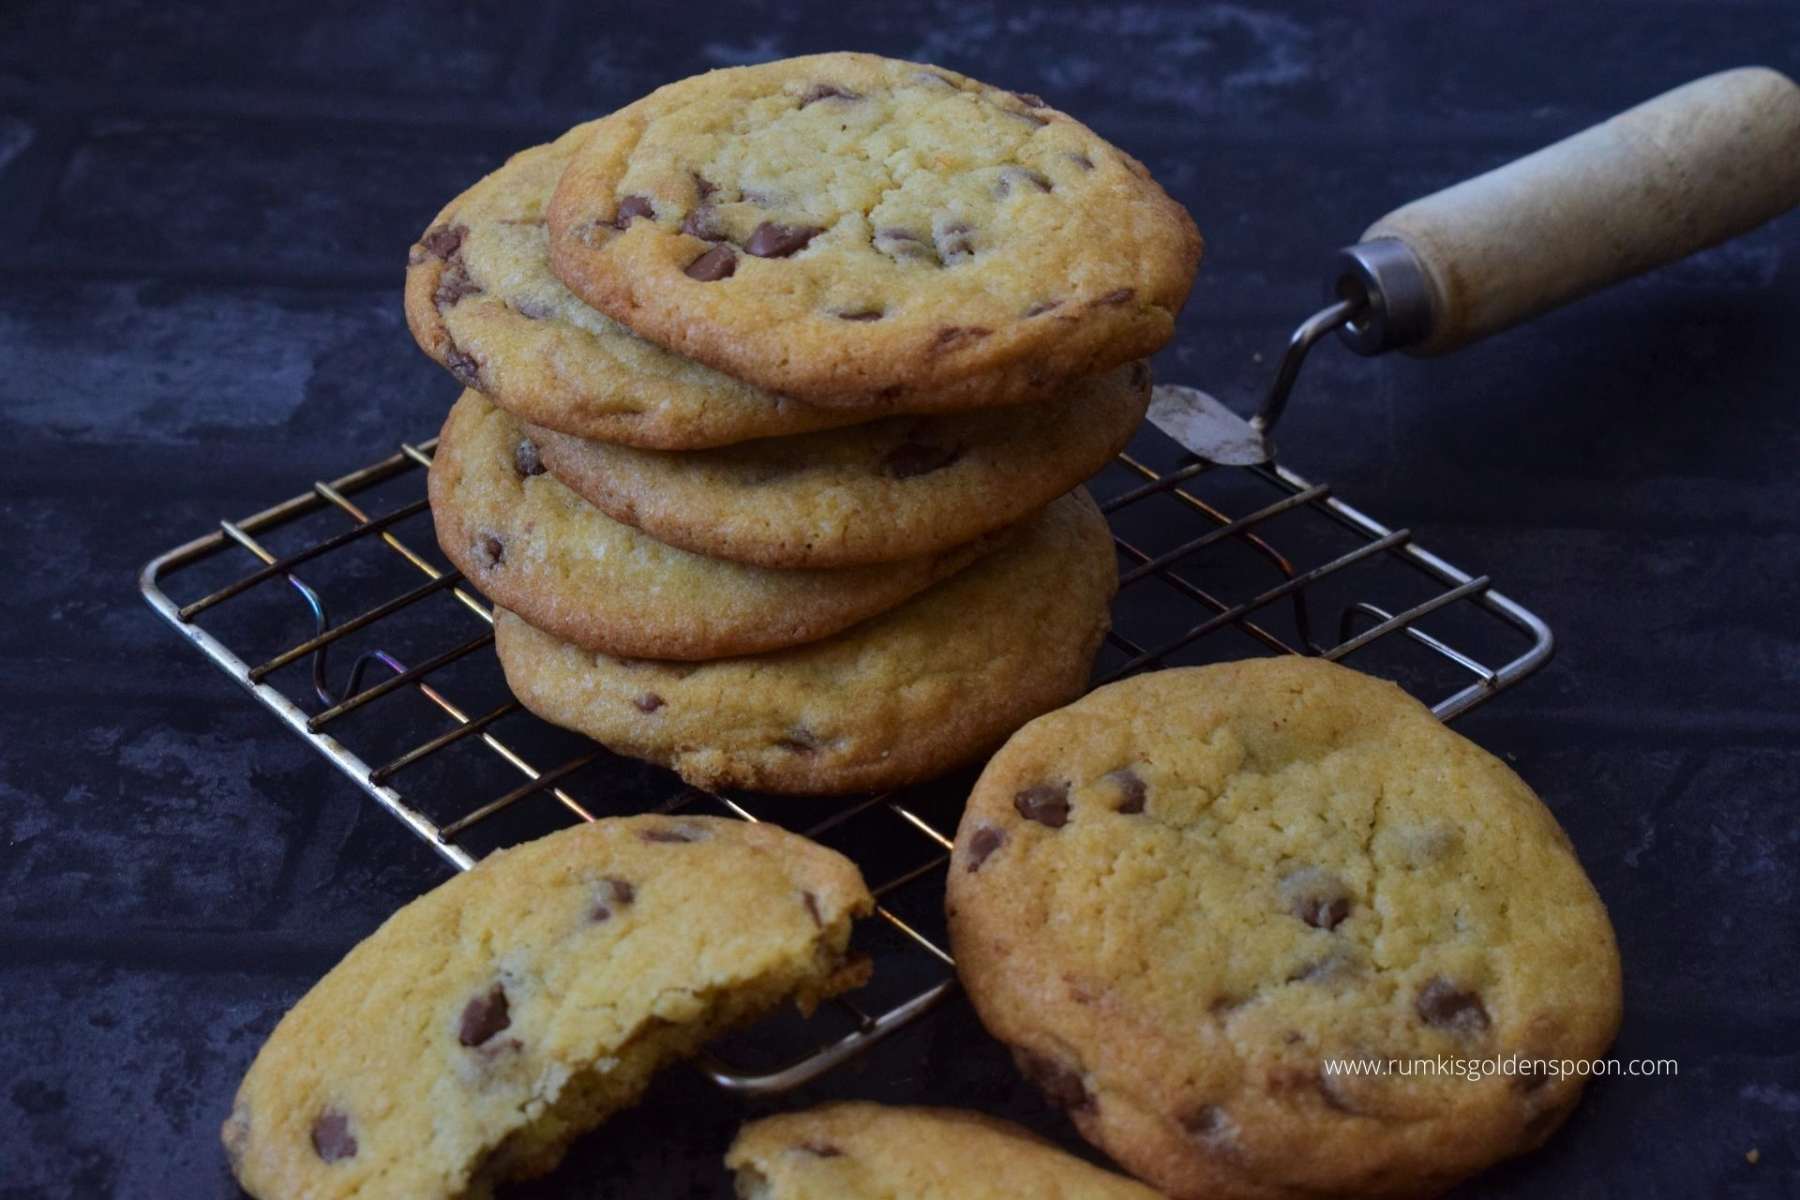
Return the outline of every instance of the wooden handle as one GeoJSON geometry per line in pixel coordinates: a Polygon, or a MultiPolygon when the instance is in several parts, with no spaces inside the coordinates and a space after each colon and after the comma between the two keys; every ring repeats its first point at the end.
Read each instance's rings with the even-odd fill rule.
{"type": "Polygon", "coordinates": [[[1401,238],[1422,262],[1433,293],[1431,332],[1411,352],[1436,355],[1495,332],[1592,291],[1736,236],[1800,204],[1800,88],[1776,70],[1748,66],[1691,82],[1513,163],[1405,205],[1377,221],[1362,239],[1401,238]]]}

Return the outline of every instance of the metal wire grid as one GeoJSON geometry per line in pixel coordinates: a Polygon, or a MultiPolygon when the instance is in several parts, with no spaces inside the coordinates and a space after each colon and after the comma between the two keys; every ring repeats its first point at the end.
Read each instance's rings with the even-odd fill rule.
{"type": "MultiPolygon", "coordinates": [[[[491,611],[452,569],[441,568],[400,538],[395,527],[427,510],[423,497],[371,517],[355,498],[410,474],[419,491],[434,439],[371,464],[159,555],[140,571],[141,594],[171,625],[452,864],[465,870],[477,860],[458,840],[533,796],[548,795],[562,823],[594,819],[595,809],[564,784],[613,756],[594,744],[543,770],[494,730],[508,717],[534,721],[511,697],[481,712],[463,706],[432,678],[491,644],[491,611]],[[395,777],[473,739],[523,777],[523,782],[441,824],[395,787],[395,777]],[[373,630],[438,593],[447,593],[479,621],[480,632],[409,665],[380,645],[357,657],[341,690],[330,686],[326,664],[331,647],[373,630]],[[277,578],[285,581],[310,608],[313,635],[252,666],[198,618],[277,578]],[[333,625],[320,593],[295,572],[332,570],[330,559],[374,538],[423,576],[425,581],[333,625]],[[448,728],[374,765],[341,732],[345,718],[392,695],[421,695],[448,728]],[[166,578],[236,549],[247,551],[261,566],[186,604],[164,591],[166,578]],[[351,520],[348,529],[278,556],[263,541],[311,515],[333,509],[351,520]],[[310,658],[310,690],[296,699],[271,682],[271,677],[310,658]],[[376,667],[387,675],[364,683],[376,667]]],[[[1161,470],[1128,451],[1107,473],[1125,485],[1103,500],[1122,560],[1121,591],[1096,685],[1146,668],[1190,659],[1198,652],[1236,658],[1212,636],[1230,629],[1250,639],[1249,651],[1316,654],[1336,660],[1399,636],[1453,671],[1456,682],[1431,707],[1441,719],[1454,717],[1522,678],[1550,657],[1553,637],[1538,616],[1415,543],[1407,530],[1388,528],[1285,468],[1220,468],[1194,462],[1161,470]],[[1399,564],[1426,582],[1428,595],[1400,608],[1356,598],[1340,608],[1334,638],[1322,639],[1315,630],[1322,585],[1372,563],[1399,564]],[[1454,606],[1480,613],[1515,644],[1498,667],[1419,626],[1420,620],[1454,606]],[[1275,547],[1274,528],[1297,517],[1328,525],[1349,541],[1302,567],[1275,547]],[[1243,599],[1224,596],[1210,558],[1229,546],[1249,554],[1268,581],[1243,599]],[[1197,492],[1197,485],[1226,476],[1270,497],[1235,516],[1197,492]],[[1176,628],[1166,627],[1170,605],[1143,594],[1150,587],[1165,589],[1192,614],[1176,628]],[[1154,608],[1165,615],[1164,629],[1138,624],[1133,612],[1154,608]],[[1149,516],[1150,540],[1124,528],[1138,515],[1149,516]],[[1150,515],[1153,503],[1175,508],[1150,515]]],[[[936,976],[875,1013],[844,997],[835,1002],[849,1032],[806,1050],[770,1070],[748,1070],[709,1056],[700,1064],[720,1086],[744,1093],[773,1093],[808,1082],[931,1009],[955,987],[953,963],[939,932],[899,913],[896,900],[912,889],[935,914],[954,833],[955,806],[946,806],[934,820],[911,792],[861,797],[798,832],[819,840],[860,820],[897,819],[923,856],[879,879],[863,858],[885,927],[936,976]]],[[[633,798],[633,810],[670,812],[712,809],[750,821],[781,816],[770,806],[794,801],[718,794],[671,785],[659,803],[633,798]]]]}

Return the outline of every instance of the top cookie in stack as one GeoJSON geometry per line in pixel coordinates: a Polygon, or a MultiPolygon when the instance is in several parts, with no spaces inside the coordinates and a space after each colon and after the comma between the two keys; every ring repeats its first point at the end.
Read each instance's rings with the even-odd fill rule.
{"type": "MultiPolygon", "coordinates": [[[[816,791],[904,782],[987,750],[1020,722],[1080,690],[1114,584],[1110,541],[1086,498],[1051,504],[1123,449],[1149,403],[1147,356],[1168,340],[1200,255],[1193,223],[1135,161],[1047,104],[936,68],[859,54],[829,54],[695,76],[519,155],[448,205],[411,250],[406,313],[419,344],[470,390],[449,418],[432,473],[432,502],[445,552],[479,587],[546,638],[500,637],[510,682],[535,709],[625,750],[682,767],[701,758],[689,715],[666,703],[606,704],[544,642],[565,644],[596,677],[626,669],[618,658],[682,660],[684,678],[756,654],[754,677],[781,684],[763,716],[807,764],[750,768],[709,753],[705,781],[816,791]],[[846,718],[829,734],[797,656],[822,652],[876,686],[918,693],[924,666],[894,653],[906,612],[955,572],[1024,578],[1047,557],[1093,586],[1069,588],[1054,619],[981,577],[966,592],[1012,612],[971,615],[970,627],[1031,629],[1059,644],[1034,649],[1043,678],[1015,680],[1020,698],[997,704],[992,672],[971,672],[905,720],[960,714],[942,751],[922,754],[902,730],[846,718]],[[544,700],[549,658],[565,700],[544,700]]],[[[971,644],[970,654],[1003,657],[1006,647],[971,644]]]]}

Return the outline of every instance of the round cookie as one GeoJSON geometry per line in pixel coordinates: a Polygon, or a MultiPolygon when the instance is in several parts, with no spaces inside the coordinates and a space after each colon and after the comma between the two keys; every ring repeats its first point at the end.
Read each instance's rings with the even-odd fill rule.
{"type": "Polygon", "coordinates": [[[959,545],[1014,523],[1098,471],[1127,444],[1148,407],[1150,374],[1147,364],[1138,363],[1070,384],[1063,396],[1038,404],[931,417],[901,417],[793,438],[767,439],[704,451],[674,453],[613,446],[526,427],[547,468],[571,489],[613,517],[666,543],[711,556],[772,567],[850,566],[919,556],[959,545]]]}
{"type": "Polygon", "coordinates": [[[402,1197],[423,1200],[490,1195],[498,1182],[542,1174],[555,1166],[574,1137],[637,1099],[657,1069],[792,998],[804,1010],[868,977],[847,953],[852,921],[873,911],[873,900],[854,866],[838,854],[773,826],[724,819],[647,816],[595,821],[501,852],[405,906],[353,950],[297,1003],[270,1035],[243,1080],[222,1135],[237,1180],[261,1200],[402,1197]]]}
{"type": "Polygon", "coordinates": [[[1158,1200],[1157,1194],[1140,1184],[1095,1167],[1052,1146],[1020,1126],[968,1111],[848,1102],[770,1117],[744,1125],[726,1157],[726,1166],[737,1173],[736,1193],[745,1200],[1012,1200],[1023,1196],[1059,1200],[1158,1200]]]}
{"type": "Polygon", "coordinates": [[[608,653],[686,660],[759,652],[822,638],[888,609],[977,559],[1005,534],[932,555],[844,570],[774,570],[707,558],[670,547],[604,515],[543,470],[533,443],[524,438],[516,421],[471,390],[452,406],[429,471],[428,489],[438,540],[446,556],[488,597],[563,639],[608,653]]]}
{"type": "Polygon", "coordinates": [[[674,449],[714,446],[757,437],[788,435],[849,424],[861,415],[813,408],[768,393],[669,353],[581,302],[550,273],[545,209],[557,180],[593,125],[574,128],[552,143],[523,151],[447,205],[410,251],[405,290],[406,319],[420,347],[467,387],[477,388],[520,419],[576,436],[633,445],[674,449]]]}
{"type": "Polygon", "coordinates": [[[1432,1074],[1438,1063],[1591,1059],[1604,1053],[1621,1021],[1620,963],[1609,918],[1554,817],[1506,765],[1446,728],[1398,687],[1319,660],[1286,657],[1165,671],[1118,682],[1023,728],[991,761],[974,789],[957,835],[946,900],[957,968],[983,1021],[1087,1137],[1141,1178],[1173,1196],[1209,1199],[1435,1195],[1491,1163],[1541,1144],[1574,1107],[1583,1080],[1533,1065],[1518,1073],[1432,1074]]]}
{"type": "Polygon", "coordinates": [[[1108,527],[1084,491],[1057,500],[983,561],[889,612],[824,641],[769,654],[692,664],[625,660],[582,651],[497,610],[496,647],[510,687],[525,706],[546,720],[583,732],[614,750],[669,766],[696,787],[739,787],[793,794],[839,794],[900,786],[936,775],[981,756],[1029,719],[1081,694],[1109,620],[1109,602],[1116,585],[1116,562],[1108,527]]]}
{"type": "Polygon", "coordinates": [[[669,85],[597,123],[559,183],[549,210],[552,267],[577,295],[654,342],[759,386],[819,406],[904,406],[929,393],[933,409],[986,406],[1053,394],[1063,381],[1146,357],[1168,341],[1197,266],[1201,243],[1191,220],[1137,162],[1038,98],[1005,92],[943,69],[862,54],[832,53],[712,72],[669,85]]]}

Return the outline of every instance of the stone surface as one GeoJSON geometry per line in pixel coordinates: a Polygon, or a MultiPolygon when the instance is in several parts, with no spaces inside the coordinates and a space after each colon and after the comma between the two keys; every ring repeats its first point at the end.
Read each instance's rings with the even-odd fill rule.
{"type": "MultiPolygon", "coordinates": [[[[443,877],[442,862],[173,635],[134,595],[133,572],[154,553],[435,430],[457,388],[410,345],[398,297],[405,248],[453,190],[504,157],[665,81],[718,65],[845,47],[927,58],[1047,97],[1140,157],[1196,215],[1210,253],[1161,373],[1247,407],[1294,323],[1316,302],[1330,251],[1400,202],[1534,147],[1694,75],[1755,60],[1800,69],[1800,14],[1781,2],[1451,6],[1419,0],[1281,4],[915,5],[844,15],[822,2],[693,8],[467,4],[436,20],[403,3],[279,4],[255,21],[175,0],[163,4],[16,2],[0,14],[0,518],[7,620],[0,627],[0,1175],[0,1197],[232,1197],[215,1131],[257,1042],[318,974],[397,906],[443,877]]],[[[1678,1078],[1601,1081],[1546,1150],[1474,1182],[1470,1197],[1779,1196],[1800,1192],[1799,855],[1797,851],[1800,462],[1800,217],[1754,235],[1443,361],[1365,360],[1324,345],[1302,378],[1280,438],[1287,460],[1543,613],[1560,638],[1553,663],[1458,726],[1518,768],[1564,821],[1615,918],[1627,979],[1621,1056],[1678,1058],[1678,1078]]],[[[630,1196],[728,1197],[720,1156],[743,1116],[838,1097],[982,1107],[1072,1145],[1068,1131],[958,1001],[787,1103],[745,1105],[680,1071],[523,1197],[591,1195],[595,1178],[630,1196]]]]}

